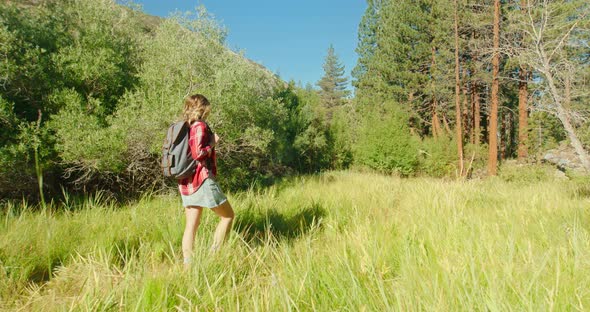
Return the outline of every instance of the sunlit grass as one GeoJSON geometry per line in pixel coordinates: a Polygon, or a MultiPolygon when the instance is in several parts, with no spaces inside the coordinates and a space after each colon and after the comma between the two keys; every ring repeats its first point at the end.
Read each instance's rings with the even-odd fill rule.
{"type": "Polygon", "coordinates": [[[236,211],[236,222],[229,243],[217,254],[209,254],[209,247],[217,218],[207,210],[197,236],[195,262],[187,272],[182,269],[180,245],[184,219],[179,196],[148,197],[126,208],[87,201],[86,206],[59,213],[22,211],[4,214],[0,231],[0,296],[4,309],[51,310],[198,310],[371,310],[436,310],[441,311],[472,310],[586,310],[590,305],[590,200],[583,184],[569,181],[506,182],[498,178],[465,182],[422,178],[406,179],[364,173],[335,172],[313,177],[303,177],[260,191],[252,191],[229,196],[236,211]]]}

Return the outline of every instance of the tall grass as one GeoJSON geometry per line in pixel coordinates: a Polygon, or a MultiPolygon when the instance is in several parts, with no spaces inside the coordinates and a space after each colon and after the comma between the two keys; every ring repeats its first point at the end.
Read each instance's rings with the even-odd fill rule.
{"type": "Polygon", "coordinates": [[[252,191],[229,196],[236,212],[236,220],[230,240],[220,252],[212,254],[208,252],[217,218],[206,210],[196,240],[194,265],[187,271],[182,269],[180,245],[184,219],[179,196],[147,198],[131,206],[119,208],[94,202],[80,209],[57,213],[21,212],[17,214],[5,213],[0,230],[0,282],[1,308],[33,310],[120,310],[142,311],[241,310],[249,311],[304,310],[402,311],[429,310],[443,311],[506,310],[584,310],[590,308],[590,200],[586,186],[577,182],[543,179],[535,182],[517,181],[508,182],[499,178],[464,182],[429,179],[404,179],[364,173],[335,172],[313,177],[303,177],[260,191],[252,191]]]}

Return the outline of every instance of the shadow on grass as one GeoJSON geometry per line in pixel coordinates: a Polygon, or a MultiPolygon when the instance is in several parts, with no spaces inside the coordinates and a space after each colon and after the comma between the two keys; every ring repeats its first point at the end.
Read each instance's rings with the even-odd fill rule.
{"type": "Polygon", "coordinates": [[[27,275],[27,280],[34,283],[39,284],[44,283],[50,280],[51,271],[55,268],[61,265],[62,263],[60,259],[53,259],[47,264],[38,264],[33,266],[33,267],[27,275]]]}
{"type": "Polygon", "coordinates": [[[234,229],[243,236],[244,240],[250,243],[261,243],[272,237],[277,240],[285,240],[289,241],[300,237],[314,229],[321,228],[322,225],[320,221],[326,215],[326,211],[319,203],[312,203],[312,204],[301,208],[296,214],[290,216],[283,214],[276,208],[262,211],[251,208],[245,210],[237,214],[234,229]]]}
{"type": "Polygon", "coordinates": [[[590,198],[590,177],[586,177],[582,178],[575,178],[574,181],[574,185],[572,194],[574,198],[584,199],[589,198],[590,198]]]}
{"type": "MultiPolygon", "coordinates": [[[[75,254],[73,250],[72,251],[68,250],[61,253],[49,255],[49,259],[46,259],[46,263],[42,261],[37,261],[39,263],[31,264],[30,268],[25,268],[24,277],[30,282],[37,284],[42,284],[49,281],[54,275],[56,269],[66,263],[75,254]]],[[[112,256],[109,263],[121,270],[132,261],[138,257],[139,250],[141,246],[141,242],[139,238],[133,238],[129,239],[126,238],[122,239],[118,239],[112,242],[112,246],[105,251],[112,256]]],[[[14,271],[7,270],[7,277],[18,278],[19,274],[23,274],[22,268],[14,271]]],[[[3,262],[4,256],[0,253],[0,263],[3,262]]]]}

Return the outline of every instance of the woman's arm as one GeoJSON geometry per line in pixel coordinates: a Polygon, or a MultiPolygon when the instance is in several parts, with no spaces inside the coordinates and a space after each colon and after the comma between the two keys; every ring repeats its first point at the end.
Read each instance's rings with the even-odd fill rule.
{"type": "Polygon", "coordinates": [[[213,133],[213,135],[210,139],[209,144],[211,147],[215,148],[217,143],[219,140],[219,135],[218,137],[217,133],[213,133]]]}
{"type": "Polygon", "coordinates": [[[191,154],[193,158],[198,161],[204,160],[210,156],[212,148],[209,144],[209,141],[207,137],[206,124],[200,121],[191,131],[196,131],[190,135],[189,142],[190,147],[191,145],[191,154]]]}

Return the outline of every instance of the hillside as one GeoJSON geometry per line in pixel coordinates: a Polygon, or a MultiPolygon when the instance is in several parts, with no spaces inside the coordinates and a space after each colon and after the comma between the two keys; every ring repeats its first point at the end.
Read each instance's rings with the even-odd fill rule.
{"type": "Polygon", "coordinates": [[[0,137],[0,197],[7,199],[25,198],[34,201],[60,197],[62,187],[72,193],[103,190],[115,197],[139,196],[145,188],[166,189],[170,183],[161,177],[158,158],[166,128],[181,115],[184,97],[192,93],[204,93],[215,107],[209,123],[224,139],[225,144],[219,147],[227,179],[220,183],[233,188],[245,188],[253,178],[267,179],[303,167],[293,160],[293,141],[307,130],[316,113],[302,115],[302,107],[311,103],[302,101],[292,88],[266,68],[229,49],[225,42],[227,30],[202,8],[193,13],[164,19],[148,15],[117,4],[114,0],[94,1],[87,0],[67,1],[15,1],[0,3],[0,35],[7,43],[0,50],[7,63],[1,70],[0,110],[2,127],[7,130],[0,137]]]}
{"type": "MultiPolygon", "coordinates": [[[[157,16],[150,15],[144,12],[136,12],[141,20],[143,27],[144,31],[149,33],[153,33],[160,25],[165,19],[161,17],[157,16]]],[[[41,5],[45,3],[54,1],[56,0],[5,0],[9,4],[13,3],[20,6],[27,7],[33,7],[41,5]]],[[[281,79],[274,74],[274,73],[262,65],[252,60],[247,58],[243,55],[235,52],[228,48],[227,47],[227,51],[239,57],[244,59],[253,65],[254,67],[259,69],[267,73],[270,77],[275,77],[279,80],[281,79]]],[[[120,6],[126,8],[126,6],[120,6]]],[[[283,84],[286,82],[282,82],[283,84]]]]}

